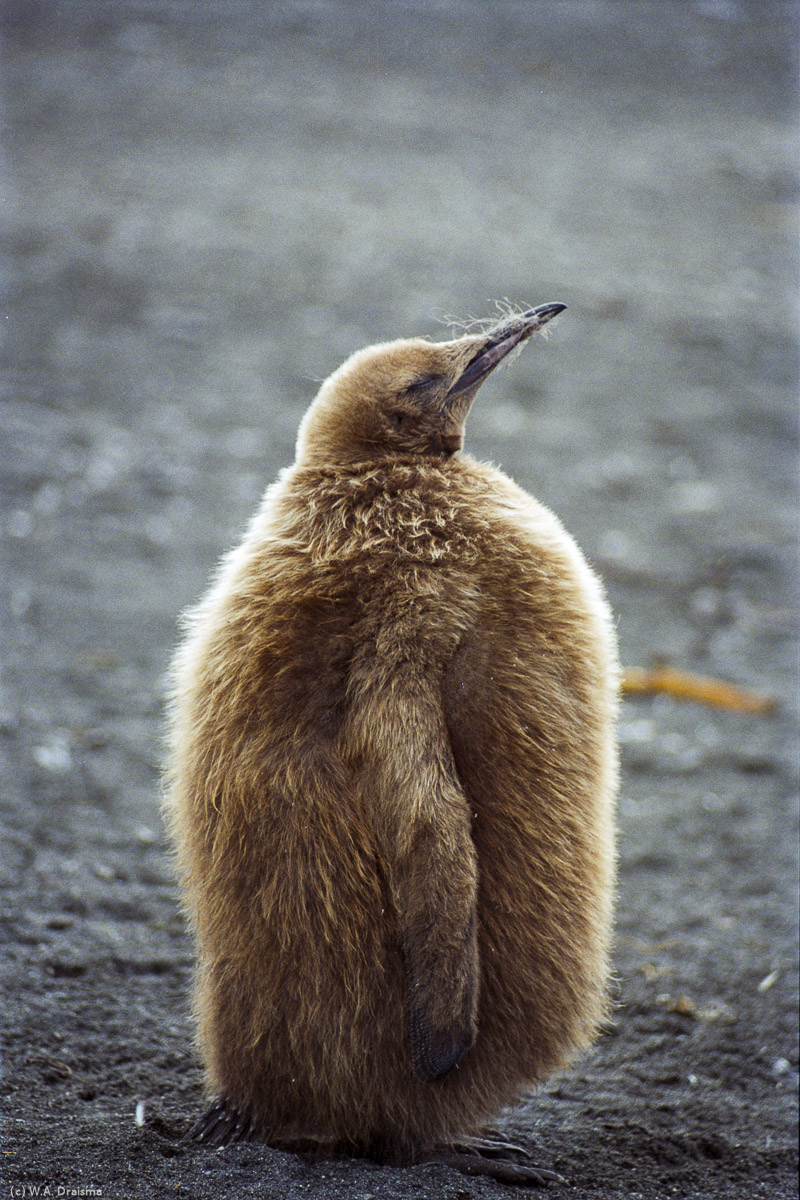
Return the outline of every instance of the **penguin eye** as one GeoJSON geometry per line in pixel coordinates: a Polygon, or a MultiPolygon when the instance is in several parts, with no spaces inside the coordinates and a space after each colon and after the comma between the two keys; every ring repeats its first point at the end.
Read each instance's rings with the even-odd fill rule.
{"type": "Polygon", "coordinates": [[[442,379],[442,375],[423,374],[410,382],[404,390],[404,394],[413,395],[418,395],[432,388],[436,385],[440,383],[442,379]]]}

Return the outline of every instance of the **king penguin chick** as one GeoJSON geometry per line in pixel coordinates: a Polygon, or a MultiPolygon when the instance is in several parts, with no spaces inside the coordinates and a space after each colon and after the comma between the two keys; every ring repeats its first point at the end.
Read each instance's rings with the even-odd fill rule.
{"type": "Polygon", "coordinates": [[[300,425],[295,463],[270,487],[240,546],[225,557],[209,593],[185,619],[185,637],[174,661],[166,809],[198,951],[195,1007],[199,1044],[215,1104],[194,1132],[213,1144],[254,1136],[276,1146],[404,1163],[438,1158],[466,1171],[529,1183],[544,1177],[490,1140],[463,1149],[468,1137],[590,1042],[605,1014],[615,864],[613,810],[617,778],[615,731],[619,673],[611,619],[600,584],[556,518],[500,471],[461,453],[467,415],[480,384],[505,357],[566,306],[548,303],[452,341],[398,340],[356,352],[324,382],[300,425]]]}

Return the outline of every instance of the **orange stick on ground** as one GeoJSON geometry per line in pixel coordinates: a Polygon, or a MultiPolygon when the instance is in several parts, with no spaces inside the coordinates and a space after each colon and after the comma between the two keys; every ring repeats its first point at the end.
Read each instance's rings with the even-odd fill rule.
{"type": "Polygon", "coordinates": [[[667,693],[677,699],[699,702],[710,706],[748,713],[766,713],[774,710],[777,705],[775,698],[747,690],[718,679],[686,672],[667,666],[658,666],[651,669],[631,668],[624,669],[621,689],[623,695],[667,693]]]}

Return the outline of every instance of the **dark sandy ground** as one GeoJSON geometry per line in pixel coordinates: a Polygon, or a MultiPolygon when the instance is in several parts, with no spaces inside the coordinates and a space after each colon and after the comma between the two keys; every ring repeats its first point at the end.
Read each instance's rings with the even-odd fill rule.
{"type": "Polygon", "coordinates": [[[754,718],[660,699],[628,700],[623,707],[616,1023],[593,1051],[507,1119],[517,1136],[570,1181],[552,1197],[796,1197],[797,1001],[795,498],[797,365],[796,5],[742,0],[448,4],[7,3],[3,5],[3,159],[2,592],[2,1193],[134,1197],[500,1198],[509,1190],[431,1165],[401,1171],[364,1163],[307,1163],[258,1145],[218,1153],[176,1149],[133,1121],[138,1100],[165,1121],[185,1122],[203,1102],[186,1007],[193,956],[178,910],[158,812],[164,678],[180,610],[195,598],[279,467],[290,461],[297,422],[316,385],[354,347],[390,336],[445,333],[444,315],[487,314],[494,299],[569,304],[556,330],[486,386],[470,422],[470,450],[498,462],[561,515],[607,580],[627,665],[666,660],[776,695],[775,715],[754,718]]]}

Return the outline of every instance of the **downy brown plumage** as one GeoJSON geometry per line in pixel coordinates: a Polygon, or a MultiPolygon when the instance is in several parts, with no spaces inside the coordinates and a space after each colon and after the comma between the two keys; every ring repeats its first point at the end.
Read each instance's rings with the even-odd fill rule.
{"type": "Polygon", "coordinates": [[[396,1161],[412,1160],[472,1132],[590,1042],[605,1011],[615,858],[612,809],[617,775],[614,727],[619,686],[614,635],[600,584],[557,519],[498,470],[460,453],[466,415],[480,383],[499,361],[565,306],[552,304],[507,318],[491,329],[439,344],[416,338],[370,347],[352,356],[324,383],[300,426],[296,460],[268,491],[240,546],[226,557],[208,594],[189,615],[174,664],[166,809],[199,955],[195,1002],[199,1044],[220,1123],[204,1126],[210,1141],[253,1133],[276,1145],[314,1145],[396,1161]]]}

